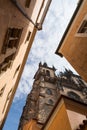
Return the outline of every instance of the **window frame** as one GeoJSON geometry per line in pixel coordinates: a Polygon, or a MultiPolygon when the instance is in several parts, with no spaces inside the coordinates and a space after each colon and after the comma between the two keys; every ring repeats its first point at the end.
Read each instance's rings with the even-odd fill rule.
{"type": "Polygon", "coordinates": [[[27,35],[25,43],[29,41],[31,34],[30,30],[27,35]]]}
{"type": "MultiPolygon", "coordinates": [[[[83,21],[78,31],[78,33],[82,33],[80,34],[85,33],[83,34],[87,33],[87,32],[83,31],[85,30],[83,29],[87,29],[87,20],[83,20],[83,21]]],[[[87,31],[87,30],[86,30],[86,31],[87,31]]]]}
{"type": "Polygon", "coordinates": [[[18,48],[19,43],[21,36],[23,28],[10,28],[10,26],[7,30],[7,32],[6,32],[4,41],[1,51],[2,54],[6,54],[6,50],[9,48],[11,48],[12,50],[13,47],[18,48]]]}
{"type": "Polygon", "coordinates": [[[31,0],[26,0],[25,3],[25,7],[28,8],[30,7],[31,0]]]}
{"type": "Polygon", "coordinates": [[[12,66],[12,61],[14,60],[15,54],[16,53],[14,53],[10,55],[4,59],[4,60],[0,65],[0,74],[1,74],[5,71],[12,66]]]}
{"type": "Polygon", "coordinates": [[[85,16],[77,30],[76,34],[74,35],[77,37],[87,37],[87,33],[83,32],[80,32],[84,29],[82,28],[86,28],[84,26],[86,22],[87,25],[87,15],[85,15],[85,16]]]}
{"type": "Polygon", "coordinates": [[[6,86],[6,83],[0,90],[0,97],[2,97],[6,86]]]}
{"type": "Polygon", "coordinates": [[[15,78],[16,75],[19,70],[20,70],[21,64],[19,64],[15,71],[13,78],[15,78]]]}
{"type": "Polygon", "coordinates": [[[46,70],[46,76],[50,77],[50,71],[48,70],[46,70]]]}

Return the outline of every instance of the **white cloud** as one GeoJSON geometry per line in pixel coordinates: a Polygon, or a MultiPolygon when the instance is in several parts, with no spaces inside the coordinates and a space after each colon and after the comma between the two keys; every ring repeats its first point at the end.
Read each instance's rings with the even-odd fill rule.
{"type": "Polygon", "coordinates": [[[49,10],[44,23],[43,30],[37,33],[36,37],[32,46],[32,48],[29,55],[24,71],[16,94],[15,99],[22,97],[30,92],[32,85],[33,81],[33,77],[35,73],[38,68],[38,64],[40,61],[44,62],[48,62],[46,63],[50,66],[54,65],[58,70],[57,71],[57,72],[62,71],[64,70],[64,66],[65,67],[72,69],[75,72],[68,62],[64,59],[66,58],[61,58],[55,54],[55,50],[57,49],[58,45],[59,42],[63,34],[70,19],[76,7],[77,3],[78,0],[53,0],[52,2],[49,10]]]}

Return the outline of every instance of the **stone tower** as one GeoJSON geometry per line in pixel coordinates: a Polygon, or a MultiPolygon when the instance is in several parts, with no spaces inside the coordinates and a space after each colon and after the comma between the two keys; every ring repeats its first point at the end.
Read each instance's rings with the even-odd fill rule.
{"type": "Polygon", "coordinates": [[[32,130],[40,130],[38,128],[39,128],[42,128],[46,122],[54,107],[59,98],[63,95],[69,98],[77,101],[80,102],[87,104],[87,83],[81,79],[81,77],[77,75],[73,74],[73,72],[69,70],[65,69],[65,71],[64,72],[60,72],[58,76],[55,75],[55,67],[48,67],[48,66],[45,62],[44,64],[40,63],[39,62],[39,67],[34,77],[34,82],[32,87],[32,91],[31,92],[27,97],[26,103],[23,109],[23,112],[20,121],[18,130],[24,130],[28,129],[32,130]],[[28,127],[23,129],[24,126],[26,126],[26,124],[31,124],[32,122],[30,121],[33,121],[33,124],[35,124],[35,127],[33,128],[28,127]],[[36,129],[36,125],[38,127],[37,129],[36,129]]]}
{"type": "Polygon", "coordinates": [[[40,128],[43,126],[52,110],[54,106],[57,101],[59,96],[59,92],[58,91],[56,82],[57,78],[55,74],[55,70],[56,70],[54,67],[50,68],[45,62],[42,66],[42,63],[39,63],[39,68],[34,77],[34,79],[35,79],[33,84],[31,93],[27,96],[26,104],[23,109],[23,112],[21,117],[19,126],[18,130],[22,130],[23,125],[30,121],[32,120],[30,119],[36,120],[37,123],[40,128]]]}

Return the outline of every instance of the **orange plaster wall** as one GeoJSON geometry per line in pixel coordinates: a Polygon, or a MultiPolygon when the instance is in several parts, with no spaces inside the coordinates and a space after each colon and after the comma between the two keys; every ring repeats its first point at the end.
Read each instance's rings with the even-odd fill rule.
{"type": "Polygon", "coordinates": [[[32,120],[28,123],[26,124],[25,125],[23,129],[24,130],[39,130],[41,129],[37,126],[36,121],[32,120]]]}
{"type": "Polygon", "coordinates": [[[61,47],[59,51],[69,62],[81,76],[86,82],[87,80],[87,34],[85,34],[77,33],[82,23],[85,18],[87,19],[87,0],[84,0],[83,4],[80,9],[75,19],[74,20],[73,24],[72,24],[70,29],[69,30],[66,37],[65,38],[61,47]]]}
{"type": "Polygon", "coordinates": [[[64,103],[60,105],[62,106],[61,107],[57,107],[57,109],[54,113],[47,125],[44,130],[72,130],[70,125],[68,117],[64,103]],[[56,112],[57,112],[57,113],[56,114],[56,112]]]}

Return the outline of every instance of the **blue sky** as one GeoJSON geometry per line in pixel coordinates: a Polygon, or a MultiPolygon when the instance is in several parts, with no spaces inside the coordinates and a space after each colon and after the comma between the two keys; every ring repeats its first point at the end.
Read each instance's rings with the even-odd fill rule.
{"type": "Polygon", "coordinates": [[[64,71],[64,67],[69,68],[67,69],[72,69],[73,72],[75,72],[74,70],[66,60],[65,58],[61,58],[57,55],[55,54],[55,50],[56,50],[64,32],[67,26],[74,11],[77,5],[78,1],[79,0],[53,0],[50,7],[43,25],[43,30],[39,31],[36,36],[33,44],[29,55],[20,81],[16,94],[9,113],[4,127],[3,130],[17,130],[19,121],[23,108],[23,107],[25,104],[26,99],[27,95],[30,91],[32,87],[33,79],[33,77],[35,73],[38,68],[38,64],[41,60],[42,63],[45,62],[50,66],[54,65],[57,69],[56,73],[58,73],[60,71],[64,71]]]}

